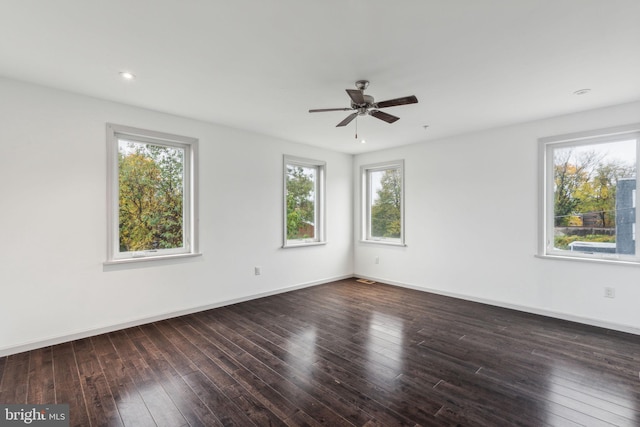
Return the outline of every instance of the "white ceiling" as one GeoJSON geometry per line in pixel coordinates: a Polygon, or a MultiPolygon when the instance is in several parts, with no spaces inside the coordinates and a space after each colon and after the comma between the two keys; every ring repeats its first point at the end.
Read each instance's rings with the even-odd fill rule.
{"type": "Polygon", "coordinates": [[[218,0],[2,0],[0,4],[0,75],[83,94],[221,124],[348,153],[370,151],[640,99],[640,0],[218,0]],[[335,127],[349,112],[307,113],[310,108],[349,107],[345,88],[353,88],[357,79],[370,79],[369,93],[378,101],[415,94],[420,103],[384,109],[402,119],[391,125],[369,116],[358,118],[358,133],[368,144],[355,142],[355,121],[345,128],[335,127]],[[123,82],[117,74],[125,69],[138,75],[134,82],[123,82]],[[585,87],[593,90],[587,95],[577,96],[572,93],[585,87]]]}

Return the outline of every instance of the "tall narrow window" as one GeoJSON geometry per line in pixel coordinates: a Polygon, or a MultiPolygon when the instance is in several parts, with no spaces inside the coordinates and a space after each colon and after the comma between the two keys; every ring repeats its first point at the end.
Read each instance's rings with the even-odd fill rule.
{"type": "Polygon", "coordinates": [[[404,187],[403,183],[404,167],[404,161],[395,161],[382,164],[362,166],[361,171],[362,178],[363,226],[363,241],[404,245],[404,187]]]}
{"type": "Polygon", "coordinates": [[[582,258],[613,259],[639,261],[635,232],[637,222],[635,200],[637,183],[638,147],[640,140],[638,126],[604,130],[541,140],[544,170],[544,218],[543,255],[557,255],[582,258]]]}
{"type": "Polygon", "coordinates": [[[324,243],[324,188],[325,162],[307,159],[284,156],[284,210],[285,214],[284,229],[284,247],[324,243]]]}
{"type": "Polygon", "coordinates": [[[195,174],[195,155],[197,148],[197,139],[109,124],[107,130],[109,161],[109,192],[110,208],[108,261],[118,261],[172,255],[187,255],[196,253],[194,178],[195,174]]]}

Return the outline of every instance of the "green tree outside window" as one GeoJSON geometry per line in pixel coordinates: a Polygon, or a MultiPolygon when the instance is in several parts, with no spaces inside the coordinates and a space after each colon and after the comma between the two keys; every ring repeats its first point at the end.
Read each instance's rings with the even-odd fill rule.
{"type": "Polygon", "coordinates": [[[120,140],[118,146],[119,223],[119,247],[121,252],[142,251],[179,248],[184,246],[183,208],[184,150],[177,148],[120,140]]]}

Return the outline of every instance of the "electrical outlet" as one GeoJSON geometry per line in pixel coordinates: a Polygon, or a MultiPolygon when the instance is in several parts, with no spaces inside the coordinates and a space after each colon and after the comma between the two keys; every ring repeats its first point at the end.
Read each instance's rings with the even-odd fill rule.
{"type": "Polygon", "coordinates": [[[375,265],[376,264],[377,264],[381,263],[379,262],[379,258],[377,255],[374,260],[375,265]]]}
{"type": "Polygon", "coordinates": [[[261,267],[257,266],[255,267],[254,268],[254,272],[256,276],[261,275],[261,267]]]}
{"type": "Polygon", "coordinates": [[[615,288],[611,287],[605,287],[604,292],[604,296],[607,298],[615,298],[615,288]]]}

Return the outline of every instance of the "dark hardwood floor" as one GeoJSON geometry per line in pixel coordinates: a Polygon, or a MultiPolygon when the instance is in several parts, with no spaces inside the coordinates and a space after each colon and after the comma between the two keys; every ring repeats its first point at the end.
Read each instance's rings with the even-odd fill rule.
{"type": "Polygon", "coordinates": [[[331,283],[41,349],[0,358],[0,403],[70,403],[71,426],[106,426],[330,425],[385,426],[408,425],[523,426],[640,426],[640,337],[636,336],[381,284],[366,285],[350,279],[331,283]]]}

